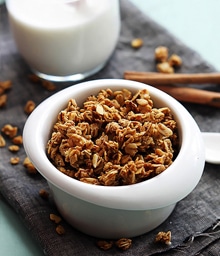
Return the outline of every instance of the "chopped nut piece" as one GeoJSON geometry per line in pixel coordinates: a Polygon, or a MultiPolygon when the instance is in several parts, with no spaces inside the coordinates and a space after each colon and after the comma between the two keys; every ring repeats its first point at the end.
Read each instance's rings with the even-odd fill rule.
{"type": "Polygon", "coordinates": [[[15,165],[19,163],[20,162],[20,158],[18,157],[11,157],[10,162],[12,165],[15,165]]]}
{"type": "Polygon", "coordinates": [[[116,244],[117,247],[124,251],[129,249],[130,248],[132,244],[132,240],[127,238],[122,238],[118,240],[117,240],[115,244],[116,244]]]}
{"type": "Polygon", "coordinates": [[[4,138],[0,133],[0,147],[5,147],[6,145],[6,143],[4,138]]]}
{"type": "Polygon", "coordinates": [[[136,38],[131,41],[131,46],[136,49],[137,49],[143,46],[143,40],[140,38],[136,38]]]}
{"type": "Polygon", "coordinates": [[[105,114],[104,113],[104,110],[102,106],[103,105],[97,104],[96,108],[96,112],[101,115],[105,114]]]}
{"type": "Polygon", "coordinates": [[[60,235],[64,235],[65,234],[65,230],[63,226],[62,225],[58,225],[56,228],[56,232],[60,235]]]}
{"type": "Polygon", "coordinates": [[[58,224],[62,221],[61,217],[55,214],[50,214],[50,220],[56,223],[57,224],[58,224]]]}
{"type": "Polygon", "coordinates": [[[180,58],[181,57],[175,54],[172,54],[169,59],[168,61],[169,65],[174,67],[178,67],[182,65],[182,59],[180,58]]]}
{"type": "Polygon", "coordinates": [[[109,241],[101,240],[97,242],[97,246],[101,249],[106,251],[107,250],[111,249],[112,248],[114,244],[113,241],[109,241]]]}
{"type": "Polygon", "coordinates": [[[156,61],[161,62],[166,62],[168,58],[168,48],[164,46],[160,46],[156,48],[155,51],[155,57],[156,61]]]}
{"type": "Polygon", "coordinates": [[[27,169],[28,173],[32,174],[36,174],[37,172],[37,170],[32,163],[28,157],[26,157],[23,162],[24,167],[27,169]]]}
{"type": "Polygon", "coordinates": [[[39,192],[40,197],[42,197],[44,199],[48,199],[49,195],[49,194],[45,189],[41,189],[39,192]]]}
{"type": "Polygon", "coordinates": [[[160,232],[156,235],[155,242],[158,242],[163,243],[167,245],[170,245],[171,243],[171,231],[167,231],[169,232],[160,232]]]}
{"type": "Polygon", "coordinates": [[[15,137],[12,139],[12,142],[16,145],[21,145],[23,142],[22,136],[20,135],[15,137]]]}
{"type": "Polygon", "coordinates": [[[15,137],[17,134],[18,128],[16,127],[11,126],[13,125],[7,124],[0,130],[3,132],[3,133],[11,138],[15,137]]]}
{"type": "Polygon", "coordinates": [[[14,152],[18,152],[20,149],[21,148],[17,145],[11,145],[8,147],[9,151],[14,152]]]}
{"type": "Polygon", "coordinates": [[[174,70],[172,66],[169,66],[171,65],[167,62],[161,62],[163,63],[158,63],[156,67],[157,67],[158,72],[163,73],[169,73],[167,74],[171,73],[174,73],[174,70]]]}
{"type": "Polygon", "coordinates": [[[36,105],[35,104],[32,100],[31,100],[27,101],[27,103],[25,105],[24,110],[26,114],[30,114],[35,108],[36,105]]]}
{"type": "Polygon", "coordinates": [[[0,108],[5,106],[7,102],[7,95],[6,94],[2,94],[1,96],[0,94],[0,108]]]}
{"type": "Polygon", "coordinates": [[[92,160],[93,167],[96,168],[99,164],[100,163],[99,159],[99,155],[98,154],[94,154],[92,160]]]}
{"type": "Polygon", "coordinates": [[[136,99],[137,103],[140,105],[144,106],[148,105],[148,101],[145,99],[136,99]]]}

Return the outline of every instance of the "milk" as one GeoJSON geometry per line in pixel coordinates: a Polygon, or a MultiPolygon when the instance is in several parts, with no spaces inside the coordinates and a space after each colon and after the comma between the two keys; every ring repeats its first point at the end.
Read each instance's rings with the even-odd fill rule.
{"type": "Polygon", "coordinates": [[[61,80],[76,80],[81,74],[82,78],[94,73],[103,67],[114,51],[120,31],[120,25],[119,4],[118,0],[81,0],[71,4],[61,0],[7,0],[6,2],[9,13],[9,18],[12,31],[17,47],[20,53],[32,69],[39,74],[48,75],[48,79],[61,80]]]}

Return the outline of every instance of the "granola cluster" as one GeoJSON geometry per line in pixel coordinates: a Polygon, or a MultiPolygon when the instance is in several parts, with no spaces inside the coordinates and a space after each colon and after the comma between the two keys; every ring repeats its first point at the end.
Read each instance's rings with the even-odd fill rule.
{"type": "Polygon", "coordinates": [[[155,242],[160,243],[166,244],[167,245],[171,245],[171,231],[164,232],[162,231],[160,232],[156,235],[155,242]]]}
{"type": "MultiPolygon", "coordinates": [[[[1,133],[2,131],[2,135],[0,132],[0,148],[3,148],[7,146],[6,140],[5,140],[4,136],[8,137],[10,139],[9,141],[10,145],[8,146],[8,150],[12,153],[16,153],[19,151],[23,144],[23,140],[22,136],[17,134],[18,132],[18,127],[10,124],[5,124],[0,130],[1,133]]],[[[28,170],[26,171],[30,174],[35,174],[38,172],[37,171],[33,164],[28,157],[26,157],[23,162],[23,166],[28,170]]],[[[14,156],[10,158],[10,161],[11,165],[15,165],[19,164],[20,160],[21,159],[17,156],[14,156]]]]}
{"type": "Polygon", "coordinates": [[[44,88],[48,91],[55,91],[56,89],[56,85],[52,82],[41,78],[34,74],[30,74],[28,78],[29,78],[29,79],[32,83],[41,85],[44,88]]]}
{"type": "Polygon", "coordinates": [[[128,238],[121,238],[115,241],[109,240],[111,241],[101,240],[97,241],[97,246],[101,249],[105,251],[106,251],[110,249],[115,245],[116,247],[117,248],[123,251],[125,251],[129,249],[132,245],[132,240],[128,238]]]}
{"type": "Polygon", "coordinates": [[[6,93],[10,88],[11,90],[12,84],[13,83],[9,80],[5,80],[7,81],[0,81],[0,108],[2,108],[6,105],[7,101],[7,93],[6,93]]]}
{"type": "Polygon", "coordinates": [[[175,73],[175,68],[180,67],[182,64],[182,60],[180,56],[176,54],[172,54],[169,58],[169,51],[167,47],[163,46],[158,46],[155,50],[155,60],[158,62],[156,66],[158,72],[161,73],[175,73]]]}
{"type": "Polygon", "coordinates": [[[175,156],[178,152],[178,145],[177,124],[172,115],[169,107],[157,108],[153,107],[153,102],[147,89],[140,90],[133,94],[128,90],[114,91],[108,89],[99,91],[98,96],[89,96],[81,109],[74,99],[70,99],[66,108],[59,113],[50,138],[47,144],[47,150],[48,156],[54,165],[62,172],[67,175],[80,181],[92,184],[108,186],[113,186],[134,184],[151,178],[163,172],[167,167],[171,165],[175,156]]]}

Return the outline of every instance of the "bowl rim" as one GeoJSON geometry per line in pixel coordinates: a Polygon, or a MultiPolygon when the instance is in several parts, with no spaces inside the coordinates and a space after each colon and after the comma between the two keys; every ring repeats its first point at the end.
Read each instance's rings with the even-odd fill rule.
{"type": "Polygon", "coordinates": [[[23,132],[23,142],[26,153],[37,169],[46,180],[67,193],[85,201],[102,206],[112,208],[132,210],[141,210],[161,208],[175,203],[182,199],[192,191],[198,183],[202,175],[205,161],[205,150],[200,131],[195,121],[186,109],[176,100],[164,92],[153,87],[139,82],[121,79],[100,79],[79,83],[66,88],[56,93],[48,98],[38,105],[28,118],[25,124],[23,132]],[[131,185],[110,187],[88,184],[74,179],[60,172],[49,160],[46,155],[45,148],[45,142],[49,134],[46,122],[48,119],[53,124],[58,113],[67,103],[70,98],[75,96],[77,102],[77,95],[84,93],[85,97],[89,94],[98,92],[103,85],[106,88],[117,89],[126,88],[136,91],[140,89],[146,88],[149,92],[154,101],[161,99],[171,110],[177,122],[181,124],[180,132],[182,141],[180,152],[172,164],[164,172],[153,178],[136,184],[131,185]],[[54,118],[50,116],[51,112],[54,112],[54,118]],[[177,115],[179,111],[182,115],[177,115]],[[190,148],[191,154],[188,153],[190,148]]]}

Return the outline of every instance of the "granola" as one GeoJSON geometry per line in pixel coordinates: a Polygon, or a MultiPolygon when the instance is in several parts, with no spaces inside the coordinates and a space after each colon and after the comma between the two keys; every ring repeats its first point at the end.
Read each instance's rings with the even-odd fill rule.
{"type": "Polygon", "coordinates": [[[7,101],[7,96],[6,91],[8,91],[12,86],[12,82],[9,80],[5,80],[7,81],[0,81],[0,108],[4,107],[6,105],[7,101]]]}
{"type": "Polygon", "coordinates": [[[176,54],[172,54],[169,58],[169,51],[167,47],[163,46],[158,46],[155,50],[155,59],[157,62],[156,68],[159,73],[171,74],[175,72],[175,68],[177,68],[181,66],[182,64],[182,60],[180,56],[176,54]]]}
{"type": "Polygon", "coordinates": [[[8,80],[4,81],[0,81],[0,87],[1,91],[0,92],[3,93],[8,90],[12,87],[12,83],[11,80],[8,80]]]}
{"type": "Polygon", "coordinates": [[[158,46],[155,50],[155,57],[156,61],[160,62],[164,62],[167,61],[168,56],[169,52],[168,48],[165,46],[158,46]]]}
{"type": "Polygon", "coordinates": [[[50,220],[56,223],[57,224],[58,224],[62,221],[61,217],[55,214],[52,214],[51,212],[50,216],[50,220]]]}
{"type": "Polygon", "coordinates": [[[18,157],[11,157],[10,160],[10,162],[12,165],[16,165],[20,162],[20,158],[18,157]]]}
{"type": "Polygon", "coordinates": [[[155,242],[158,243],[163,243],[167,245],[171,245],[171,231],[164,232],[162,231],[160,232],[156,235],[155,242]]]}
{"type": "Polygon", "coordinates": [[[21,135],[19,135],[15,137],[12,139],[13,144],[18,145],[22,145],[23,141],[23,139],[21,135]]]}
{"type": "Polygon", "coordinates": [[[172,115],[169,107],[155,108],[149,93],[146,89],[140,90],[133,94],[128,90],[114,91],[109,89],[99,91],[97,96],[89,96],[81,108],[79,107],[74,99],[70,99],[66,108],[59,113],[50,138],[47,144],[47,152],[48,156],[54,165],[62,172],[67,175],[80,181],[96,185],[113,186],[134,184],[151,178],[159,174],[172,164],[173,160],[178,152],[178,141],[177,124],[172,115]]]}
{"type": "Polygon", "coordinates": [[[132,240],[128,238],[121,238],[115,242],[116,246],[120,249],[124,251],[129,249],[130,248],[132,244],[132,240]]]}
{"type": "Polygon", "coordinates": [[[132,48],[138,49],[139,48],[143,46],[143,39],[139,38],[136,38],[132,40],[131,43],[132,48]]]}
{"type": "Polygon", "coordinates": [[[158,63],[156,66],[158,72],[161,73],[165,73],[170,74],[174,73],[174,68],[169,64],[171,63],[165,62],[160,62],[162,63],[158,63]]]}
{"type": "Polygon", "coordinates": [[[34,101],[30,100],[28,100],[25,105],[24,107],[24,111],[26,114],[30,114],[35,108],[36,104],[35,105],[34,101]]]}
{"type": "Polygon", "coordinates": [[[2,94],[1,96],[0,94],[0,108],[5,106],[7,102],[7,95],[6,94],[2,94]]]}
{"type": "Polygon", "coordinates": [[[105,251],[106,251],[112,248],[114,244],[114,242],[112,241],[101,240],[97,241],[97,246],[101,249],[105,251]]]}
{"type": "Polygon", "coordinates": [[[39,194],[40,197],[44,199],[48,199],[49,197],[49,192],[44,189],[40,189],[39,194]]]}
{"type": "Polygon", "coordinates": [[[46,80],[43,79],[34,74],[30,74],[29,77],[29,79],[32,83],[39,84],[47,90],[49,91],[53,91],[56,90],[56,86],[53,82],[46,80]]]}
{"type": "Polygon", "coordinates": [[[20,149],[21,148],[17,145],[12,145],[8,146],[9,151],[14,152],[18,152],[20,149]]]}
{"type": "Polygon", "coordinates": [[[57,234],[62,235],[66,234],[65,233],[65,230],[63,226],[62,225],[58,225],[56,228],[56,230],[57,234]]]}
{"type": "Polygon", "coordinates": [[[1,130],[5,135],[9,136],[9,138],[12,138],[16,136],[17,135],[18,127],[14,126],[11,125],[11,124],[7,124],[3,126],[1,130]]]}
{"type": "Polygon", "coordinates": [[[5,147],[6,146],[6,142],[3,136],[0,134],[0,147],[5,147]]]}
{"type": "Polygon", "coordinates": [[[33,164],[28,157],[26,157],[23,162],[23,166],[26,168],[28,173],[31,174],[37,174],[37,170],[33,164]]]}
{"type": "Polygon", "coordinates": [[[182,61],[181,57],[176,54],[172,54],[169,59],[168,61],[170,65],[171,66],[178,67],[182,65],[182,61]]]}

